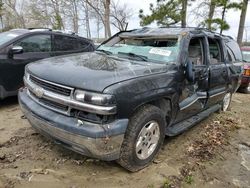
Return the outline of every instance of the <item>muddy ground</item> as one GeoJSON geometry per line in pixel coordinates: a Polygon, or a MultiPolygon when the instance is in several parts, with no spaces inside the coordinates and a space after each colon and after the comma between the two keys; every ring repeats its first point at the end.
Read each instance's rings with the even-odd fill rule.
{"type": "Polygon", "coordinates": [[[150,187],[148,188],[161,187],[167,188],[174,187],[250,187],[250,95],[236,94],[233,99],[231,111],[224,113],[214,114],[190,130],[183,134],[173,138],[166,138],[164,145],[158,156],[148,168],[136,173],[129,173],[114,162],[104,162],[88,158],[67,150],[57,145],[36,133],[32,129],[26,119],[23,118],[15,97],[0,102],[0,188],[5,187],[34,187],[38,188],[43,187],[65,187],[69,188],[88,187],[100,187],[104,188],[121,187],[150,187]]]}

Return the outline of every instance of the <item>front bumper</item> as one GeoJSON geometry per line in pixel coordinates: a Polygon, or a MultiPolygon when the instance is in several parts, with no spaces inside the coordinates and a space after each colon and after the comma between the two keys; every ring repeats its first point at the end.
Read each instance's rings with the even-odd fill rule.
{"type": "Polygon", "coordinates": [[[71,117],[55,112],[44,107],[34,101],[29,97],[27,93],[27,89],[21,89],[18,95],[20,107],[32,126],[43,135],[53,138],[57,143],[61,144],[65,147],[82,154],[87,156],[109,161],[114,160],[119,158],[121,145],[123,141],[124,135],[128,124],[128,120],[126,119],[117,120],[109,124],[102,125],[85,122],[82,122],[80,125],[76,118],[71,117]]]}

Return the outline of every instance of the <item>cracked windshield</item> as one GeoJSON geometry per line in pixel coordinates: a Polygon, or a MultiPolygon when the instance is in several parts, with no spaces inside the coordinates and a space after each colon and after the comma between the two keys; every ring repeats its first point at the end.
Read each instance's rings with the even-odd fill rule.
{"type": "Polygon", "coordinates": [[[109,54],[115,55],[121,57],[126,57],[135,59],[139,60],[164,63],[168,63],[176,61],[178,55],[179,49],[179,43],[177,38],[169,38],[156,40],[154,39],[149,39],[123,38],[119,38],[117,37],[100,46],[97,50],[98,51],[104,51],[109,54]]]}

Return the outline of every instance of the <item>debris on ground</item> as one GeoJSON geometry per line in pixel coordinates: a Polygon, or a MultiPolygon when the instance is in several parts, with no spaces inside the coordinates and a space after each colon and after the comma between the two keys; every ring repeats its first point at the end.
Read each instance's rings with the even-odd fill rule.
{"type": "Polygon", "coordinates": [[[230,117],[222,121],[223,120],[215,120],[211,123],[206,125],[202,134],[199,138],[194,140],[187,148],[186,152],[188,156],[193,158],[199,161],[204,161],[211,160],[215,155],[218,148],[223,148],[224,145],[227,145],[228,142],[227,138],[228,136],[228,132],[238,126],[240,120],[236,120],[230,117]]]}

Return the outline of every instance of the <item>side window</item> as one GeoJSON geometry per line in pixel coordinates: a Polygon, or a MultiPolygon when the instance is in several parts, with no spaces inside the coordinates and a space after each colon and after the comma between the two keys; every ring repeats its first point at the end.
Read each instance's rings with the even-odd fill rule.
{"type": "Polygon", "coordinates": [[[51,36],[49,35],[32,35],[34,36],[27,37],[21,40],[14,45],[17,46],[21,46],[23,49],[24,53],[33,52],[50,52],[51,50],[51,36]]]}
{"type": "Polygon", "coordinates": [[[201,38],[194,38],[190,40],[189,46],[188,48],[189,58],[194,64],[195,65],[203,65],[204,63],[203,45],[203,39],[201,38]]]}
{"type": "Polygon", "coordinates": [[[218,63],[222,62],[222,55],[220,45],[220,43],[218,39],[208,38],[209,47],[210,59],[210,64],[218,64],[218,63]]]}
{"type": "Polygon", "coordinates": [[[240,61],[242,61],[243,57],[242,59],[242,53],[236,41],[232,40],[231,40],[227,42],[226,41],[226,45],[229,51],[229,53],[230,51],[232,55],[233,53],[233,55],[235,59],[235,60],[240,61]]]}
{"type": "Polygon", "coordinates": [[[77,39],[76,38],[62,35],[54,35],[54,47],[53,51],[72,51],[80,49],[78,48],[78,44],[79,44],[77,39]]]}
{"type": "Polygon", "coordinates": [[[79,40],[79,48],[82,49],[87,49],[90,45],[90,43],[84,40],[79,40]]]}

